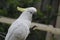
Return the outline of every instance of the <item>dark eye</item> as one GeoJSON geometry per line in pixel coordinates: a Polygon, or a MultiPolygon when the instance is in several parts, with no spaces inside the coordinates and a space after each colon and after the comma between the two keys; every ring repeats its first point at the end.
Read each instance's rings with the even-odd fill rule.
{"type": "Polygon", "coordinates": [[[30,12],[31,14],[33,13],[31,12],[30,12]]]}

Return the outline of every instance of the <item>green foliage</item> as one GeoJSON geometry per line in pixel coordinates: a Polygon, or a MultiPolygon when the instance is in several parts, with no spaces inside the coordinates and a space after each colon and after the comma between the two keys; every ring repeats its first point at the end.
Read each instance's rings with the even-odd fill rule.
{"type": "Polygon", "coordinates": [[[10,25],[8,24],[0,23],[0,32],[7,33],[7,31],[10,25]]]}
{"type": "Polygon", "coordinates": [[[51,5],[46,5],[47,11],[51,11],[52,7],[51,5]]]}
{"type": "MultiPolygon", "coordinates": [[[[0,6],[1,9],[0,9],[0,15],[7,16],[7,17],[17,18],[15,17],[17,12],[16,8],[19,5],[19,2],[17,0],[6,0],[6,1],[4,1],[4,3],[3,3],[3,1],[1,2],[2,5],[0,6]],[[3,4],[5,4],[3,5],[3,4]],[[3,6],[2,6],[3,5],[3,6]],[[5,6],[4,5],[5,5],[5,6]],[[11,16],[12,15],[12,16],[11,16]]],[[[19,14],[17,16],[20,15],[19,14]]]]}
{"type": "Polygon", "coordinates": [[[0,9],[0,16],[3,15],[7,15],[7,10],[3,9],[0,9]]]}
{"type": "MultiPolygon", "coordinates": [[[[42,1],[40,0],[7,0],[3,3],[1,2],[0,6],[2,4],[3,5],[4,3],[5,7],[3,6],[1,10],[0,8],[0,15],[1,15],[13,18],[17,18],[18,17],[20,12],[18,12],[16,8],[17,6],[24,7],[29,7],[35,5],[35,3],[42,1]],[[12,16],[11,17],[11,15],[12,15],[12,16]]],[[[43,15],[41,12],[41,15],[39,9],[38,12],[39,10],[38,14],[41,16],[43,15]]],[[[42,17],[40,17],[40,18],[41,18],[42,17]]]]}
{"type": "Polygon", "coordinates": [[[33,3],[41,2],[41,0],[33,0],[33,3]]]}
{"type": "Polygon", "coordinates": [[[43,11],[42,13],[39,9],[37,12],[37,15],[41,18],[45,17],[44,16],[43,11]]]}

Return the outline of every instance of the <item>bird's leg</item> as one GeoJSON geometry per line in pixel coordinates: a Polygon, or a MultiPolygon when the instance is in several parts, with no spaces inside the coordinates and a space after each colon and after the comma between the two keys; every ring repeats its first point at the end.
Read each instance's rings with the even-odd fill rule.
{"type": "Polygon", "coordinates": [[[34,25],[31,29],[33,29],[38,26],[34,25]]]}
{"type": "Polygon", "coordinates": [[[35,27],[37,27],[35,24],[31,29],[30,27],[30,32],[32,32],[35,27]]]}

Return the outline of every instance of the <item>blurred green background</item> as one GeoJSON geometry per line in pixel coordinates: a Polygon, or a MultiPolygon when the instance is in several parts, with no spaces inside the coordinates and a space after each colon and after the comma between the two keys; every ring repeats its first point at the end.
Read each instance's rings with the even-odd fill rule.
{"type": "MultiPolygon", "coordinates": [[[[0,18],[1,16],[8,17],[15,19],[19,17],[21,13],[22,12],[17,11],[16,7],[17,9],[17,5],[18,6],[25,8],[30,7],[36,7],[38,11],[37,14],[33,15],[33,20],[32,21],[34,22],[41,23],[49,25],[50,24],[54,26],[55,26],[56,19],[58,10],[59,3],[55,1],[58,1],[56,0],[0,0],[0,18]]],[[[46,34],[46,32],[37,30],[32,30],[32,31],[28,37],[27,40],[45,40],[46,34]]],[[[9,24],[1,23],[0,24],[0,35],[3,35],[1,36],[0,36],[0,40],[4,40],[4,38],[10,25],[9,24]]]]}

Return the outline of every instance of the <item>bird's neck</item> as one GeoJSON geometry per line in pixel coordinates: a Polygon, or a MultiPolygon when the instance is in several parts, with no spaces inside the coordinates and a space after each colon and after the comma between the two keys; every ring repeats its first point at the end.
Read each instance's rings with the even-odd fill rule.
{"type": "MultiPolygon", "coordinates": [[[[26,24],[24,25],[30,26],[31,24],[32,18],[32,14],[31,14],[28,12],[23,12],[18,19],[20,22],[21,23],[26,24]]],[[[29,26],[29,28],[30,28],[30,27],[29,26]]]]}
{"type": "Polygon", "coordinates": [[[20,16],[19,18],[22,19],[30,21],[32,21],[32,14],[31,14],[28,12],[23,12],[20,16]]]}

